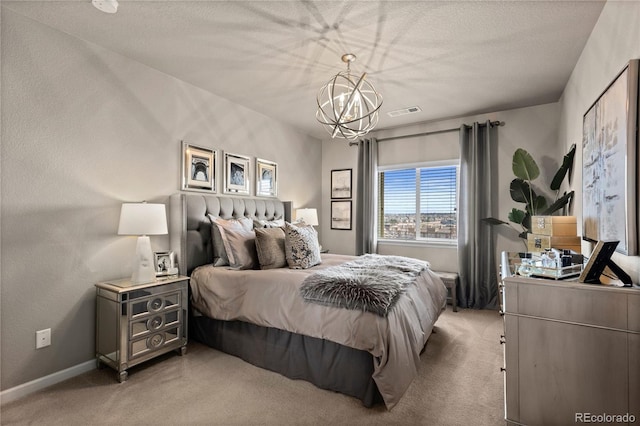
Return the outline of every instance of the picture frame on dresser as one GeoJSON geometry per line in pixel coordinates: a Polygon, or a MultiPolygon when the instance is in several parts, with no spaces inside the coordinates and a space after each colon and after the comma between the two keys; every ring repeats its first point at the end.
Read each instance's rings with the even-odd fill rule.
{"type": "Polygon", "coordinates": [[[223,192],[226,194],[243,195],[250,195],[250,158],[246,156],[224,152],[224,180],[223,184],[224,188],[223,192]]]}
{"type": "Polygon", "coordinates": [[[352,198],[352,169],[335,169],[331,171],[331,199],[348,199],[352,198]]]}
{"type": "Polygon", "coordinates": [[[582,156],[583,224],[582,235],[584,240],[595,242],[602,240],[616,240],[620,242],[616,250],[625,255],[634,256],[639,253],[638,229],[640,228],[638,211],[636,206],[639,175],[638,162],[640,158],[638,144],[638,124],[640,120],[640,109],[638,108],[639,60],[635,59],[628,62],[622,70],[589,108],[583,117],[583,141],[582,156]]]}
{"type": "Polygon", "coordinates": [[[256,158],[256,177],[255,181],[256,189],[256,196],[261,197],[266,197],[277,198],[277,190],[278,166],[275,162],[263,159],[256,158]]]}
{"type": "Polygon", "coordinates": [[[169,275],[169,271],[174,267],[173,262],[173,253],[168,251],[163,251],[159,252],[154,252],[154,268],[156,272],[156,276],[164,276],[169,275]]]}
{"type": "Polygon", "coordinates": [[[331,201],[331,229],[338,230],[352,230],[352,222],[351,218],[352,208],[352,200],[339,200],[337,201],[331,201]]]}
{"type": "Polygon", "coordinates": [[[215,150],[195,145],[182,141],[181,182],[181,190],[190,191],[216,193],[216,185],[217,153],[215,150]]]}

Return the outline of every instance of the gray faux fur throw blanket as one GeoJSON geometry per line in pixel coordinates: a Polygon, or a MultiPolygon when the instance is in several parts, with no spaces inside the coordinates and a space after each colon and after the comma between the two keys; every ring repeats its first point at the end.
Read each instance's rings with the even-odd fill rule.
{"type": "Polygon", "coordinates": [[[341,265],[325,268],[307,277],[303,282],[300,289],[301,295],[305,301],[315,303],[349,309],[368,311],[376,314],[385,317],[408,286],[414,283],[421,272],[429,267],[429,262],[398,256],[368,254],[341,265]]]}

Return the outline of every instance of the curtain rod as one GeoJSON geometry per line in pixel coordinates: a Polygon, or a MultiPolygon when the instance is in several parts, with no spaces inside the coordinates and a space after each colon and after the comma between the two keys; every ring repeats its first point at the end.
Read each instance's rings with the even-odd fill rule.
{"type": "MultiPolygon", "coordinates": [[[[439,130],[407,135],[383,138],[376,140],[379,142],[408,138],[413,137],[425,136],[437,134],[447,133],[460,130],[460,126],[455,128],[452,128],[439,130]]],[[[506,122],[498,121],[491,121],[490,124],[491,127],[499,126],[503,126],[506,122]]],[[[358,142],[349,142],[349,146],[358,145],[358,142]]],[[[468,125],[464,124],[464,126],[471,127],[468,125]]],[[[481,125],[485,125],[482,122],[481,125]]]]}

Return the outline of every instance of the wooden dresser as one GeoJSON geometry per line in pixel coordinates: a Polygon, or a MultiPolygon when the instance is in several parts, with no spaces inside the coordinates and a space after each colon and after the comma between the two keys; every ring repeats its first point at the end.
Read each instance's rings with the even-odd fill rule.
{"type": "MultiPolygon", "coordinates": [[[[582,423],[587,416],[595,420],[608,418],[595,416],[634,416],[636,422],[640,422],[640,290],[636,288],[625,288],[513,276],[504,278],[501,285],[504,326],[505,416],[508,424],[541,425],[564,425],[582,423]]],[[[623,421],[616,424],[634,424],[623,421]]]]}

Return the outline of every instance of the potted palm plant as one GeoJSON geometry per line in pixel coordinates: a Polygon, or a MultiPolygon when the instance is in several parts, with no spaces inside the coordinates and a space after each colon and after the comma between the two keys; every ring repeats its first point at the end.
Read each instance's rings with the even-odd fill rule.
{"type": "Polygon", "coordinates": [[[544,195],[536,192],[533,183],[540,175],[540,170],[535,160],[525,149],[519,148],[513,153],[512,169],[515,176],[510,185],[510,194],[513,201],[524,204],[523,208],[512,208],[508,215],[509,222],[494,218],[485,218],[484,221],[492,225],[509,225],[518,231],[520,238],[526,239],[531,230],[531,217],[541,215],[551,215],[562,209],[564,214],[574,195],[574,191],[560,193],[560,189],[565,178],[571,181],[576,145],[573,144],[563,159],[562,163],[551,181],[550,189],[555,195],[555,199],[551,200],[544,195]],[[519,225],[520,230],[511,224],[519,225]]]}

